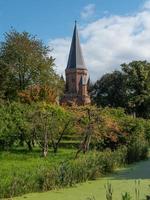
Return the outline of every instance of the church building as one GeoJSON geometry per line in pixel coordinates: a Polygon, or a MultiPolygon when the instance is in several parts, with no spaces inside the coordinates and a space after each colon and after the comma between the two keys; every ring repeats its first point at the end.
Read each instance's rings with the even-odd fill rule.
{"type": "Polygon", "coordinates": [[[77,25],[75,21],[75,25],[70,50],[68,61],[68,63],[65,71],[66,79],[66,83],[65,94],[63,98],[61,100],[61,104],[65,104],[70,105],[74,104],[77,105],[83,105],[90,104],[90,97],[88,94],[89,78],[88,71],[85,64],[83,57],[78,34],[77,25]]]}

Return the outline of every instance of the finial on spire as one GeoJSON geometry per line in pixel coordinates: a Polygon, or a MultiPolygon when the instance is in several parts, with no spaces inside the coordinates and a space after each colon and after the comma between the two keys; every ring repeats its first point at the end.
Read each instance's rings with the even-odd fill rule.
{"type": "Polygon", "coordinates": [[[77,24],[77,20],[75,20],[75,26],[77,24]]]}
{"type": "Polygon", "coordinates": [[[75,24],[73,34],[72,41],[71,45],[70,50],[68,61],[67,68],[78,68],[83,69],[87,68],[85,66],[84,60],[82,54],[82,52],[79,39],[78,32],[76,24],[77,23],[75,19],[75,24]]]}

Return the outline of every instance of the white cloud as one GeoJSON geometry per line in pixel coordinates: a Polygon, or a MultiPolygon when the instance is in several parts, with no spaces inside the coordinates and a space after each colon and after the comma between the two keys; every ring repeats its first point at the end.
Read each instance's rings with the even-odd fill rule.
{"type": "Polygon", "coordinates": [[[147,0],[144,4],[143,9],[150,9],[150,0],[147,0]]]}
{"type": "MultiPolygon", "coordinates": [[[[149,23],[150,15],[150,10],[146,9],[143,9],[137,13],[133,15],[123,16],[116,15],[104,17],[93,22],[88,24],[88,25],[80,30],[80,37],[84,39],[82,44],[83,53],[87,67],[90,73],[91,79],[94,81],[105,73],[110,72],[116,69],[120,69],[120,64],[134,60],[146,60],[150,61],[150,21],[149,23]]],[[[57,38],[50,42],[55,50],[53,53],[54,57],[56,57],[56,63],[58,67],[58,71],[61,73],[64,72],[67,62],[71,40],[71,38],[57,38]]]]}
{"type": "Polygon", "coordinates": [[[58,39],[51,40],[49,44],[53,49],[53,52],[52,50],[51,54],[55,59],[56,57],[56,71],[60,74],[64,74],[65,68],[65,67],[67,64],[68,57],[69,53],[69,50],[71,42],[71,38],[56,38],[58,39]]]}
{"type": "Polygon", "coordinates": [[[95,11],[95,4],[88,4],[88,5],[84,7],[81,13],[81,18],[86,19],[92,16],[93,16],[93,15],[95,11]]]}

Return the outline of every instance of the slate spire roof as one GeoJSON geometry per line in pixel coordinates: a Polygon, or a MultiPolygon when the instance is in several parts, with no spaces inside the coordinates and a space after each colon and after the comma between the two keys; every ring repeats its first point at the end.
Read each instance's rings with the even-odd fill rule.
{"type": "Polygon", "coordinates": [[[71,68],[72,69],[77,69],[75,68],[82,69],[86,69],[83,57],[81,48],[80,43],[77,27],[76,21],[75,20],[75,25],[73,34],[72,41],[70,49],[69,57],[67,67],[67,69],[71,68]]]}

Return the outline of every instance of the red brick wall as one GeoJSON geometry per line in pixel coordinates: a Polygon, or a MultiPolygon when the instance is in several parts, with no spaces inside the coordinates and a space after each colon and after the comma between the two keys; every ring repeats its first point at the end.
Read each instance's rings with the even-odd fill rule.
{"type": "Polygon", "coordinates": [[[91,103],[90,102],[90,98],[87,91],[87,87],[88,73],[87,69],[66,69],[65,74],[66,72],[66,92],[64,97],[62,98],[61,103],[64,104],[68,102],[74,102],[79,105],[83,105],[91,103]],[[86,84],[82,85],[80,83],[81,76],[87,77],[86,78],[86,84]]]}

